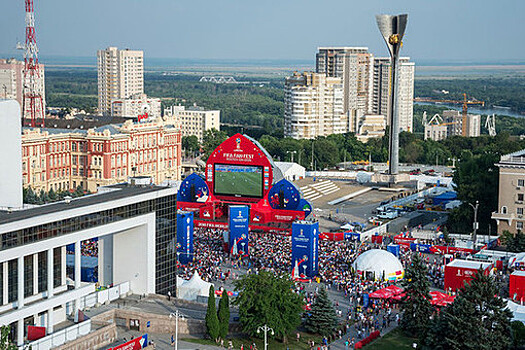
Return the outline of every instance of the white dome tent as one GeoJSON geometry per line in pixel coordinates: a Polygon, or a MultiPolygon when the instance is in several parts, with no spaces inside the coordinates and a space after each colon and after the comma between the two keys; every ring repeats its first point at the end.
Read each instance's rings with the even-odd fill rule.
{"type": "Polygon", "coordinates": [[[178,287],[178,293],[177,297],[184,300],[193,301],[197,300],[197,297],[200,296],[209,297],[209,289],[212,284],[202,280],[197,272],[195,272],[191,279],[187,281],[178,287]]]}
{"type": "Polygon", "coordinates": [[[396,256],[385,250],[377,249],[373,249],[365,252],[358,256],[353,265],[354,269],[359,273],[364,273],[366,278],[378,280],[382,279],[387,280],[396,280],[404,278],[404,269],[401,263],[396,256]]]}

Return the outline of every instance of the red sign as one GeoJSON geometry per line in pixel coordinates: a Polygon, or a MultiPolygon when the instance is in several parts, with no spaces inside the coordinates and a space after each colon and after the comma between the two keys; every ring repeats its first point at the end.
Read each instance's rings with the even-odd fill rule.
{"type": "Polygon", "coordinates": [[[29,325],[27,331],[27,337],[29,341],[33,341],[45,337],[46,333],[46,328],[44,327],[33,326],[29,325]]]}
{"type": "Polygon", "coordinates": [[[125,343],[113,348],[107,349],[110,350],[139,350],[144,348],[147,347],[147,334],[144,335],[144,336],[137,338],[131,340],[125,343]]]}
{"type": "Polygon", "coordinates": [[[138,120],[139,122],[143,120],[147,120],[149,116],[147,112],[142,115],[138,115],[138,120]]]}

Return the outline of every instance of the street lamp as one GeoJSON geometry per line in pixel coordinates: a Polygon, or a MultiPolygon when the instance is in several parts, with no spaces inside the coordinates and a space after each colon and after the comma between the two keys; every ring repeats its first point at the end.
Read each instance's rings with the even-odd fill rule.
{"type": "Polygon", "coordinates": [[[294,155],[295,153],[296,155],[297,151],[286,151],[287,154],[289,154],[290,152],[291,156],[291,161],[293,164],[294,160],[294,155]]]}
{"type": "Polygon", "coordinates": [[[274,335],[274,330],[265,324],[264,326],[258,327],[257,332],[259,335],[261,331],[261,329],[264,333],[264,350],[267,350],[268,346],[267,337],[267,332],[270,331],[272,336],[274,335]]]}
{"type": "Polygon", "coordinates": [[[473,233],[473,249],[476,249],[477,234],[477,230],[479,226],[479,224],[477,220],[477,216],[479,205],[479,201],[476,201],[476,204],[474,205],[470,203],[468,204],[473,208],[474,212],[473,233]]]}
{"type": "Polygon", "coordinates": [[[169,318],[175,317],[175,321],[176,325],[175,330],[175,334],[174,349],[177,350],[178,350],[178,322],[179,316],[183,321],[184,319],[184,315],[177,309],[176,308],[175,313],[170,313],[169,318]]]}

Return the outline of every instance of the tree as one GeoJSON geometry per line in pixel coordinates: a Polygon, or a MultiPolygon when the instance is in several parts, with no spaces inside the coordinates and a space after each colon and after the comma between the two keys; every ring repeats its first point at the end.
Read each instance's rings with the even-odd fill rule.
{"type": "Polygon", "coordinates": [[[218,314],[219,330],[219,337],[222,339],[226,339],[229,331],[230,312],[229,307],[229,298],[227,292],[223,292],[222,296],[219,302],[218,314]]]}
{"type": "Polygon", "coordinates": [[[525,343],[525,325],[520,321],[511,321],[513,349],[514,348],[518,348],[524,345],[525,343]]]}
{"type": "Polygon", "coordinates": [[[327,336],[331,334],[337,325],[337,317],[333,305],[329,299],[325,289],[322,287],[311,308],[310,315],[306,319],[304,324],[306,329],[311,333],[321,334],[319,335],[327,336]]]}
{"type": "Polygon", "coordinates": [[[9,340],[10,326],[1,326],[0,343],[0,350],[17,350],[18,348],[16,345],[12,344],[9,340]]]}
{"type": "Polygon", "coordinates": [[[512,313],[506,306],[505,300],[497,296],[497,285],[491,276],[485,276],[480,268],[474,276],[458,293],[454,302],[443,310],[430,324],[425,342],[429,349],[441,349],[462,350],[479,349],[483,350],[496,349],[508,349],[512,342],[512,336],[511,323],[512,313]]]}
{"type": "Polygon", "coordinates": [[[403,284],[406,294],[402,299],[401,308],[402,317],[400,325],[405,332],[410,335],[422,339],[425,334],[429,320],[433,310],[430,302],[431,298],[429,292],[430,284],[427,275],[427,268],[416,253],[407,269],[403,284]]]}
{"type": "Polygon", "coordinates": [[[449,232],[446,226],[444,226],[442,230],[443,235],[443,239],[447,244],[451,242],[450,235],[449,237],[449,232]]]}
{"type": "Polygon", "coordinates": [[[276,335],[281,337],[285,340],[288,333],[297,328],[301,322],[302,307],[303,305],[301,297],[292,291],[293,283],[290,278],[283,276],[275,276],[271,273],[267,271],[262,271],[258,274],[254,274],[246,275],[234,282],[235,287],[239,294],[234,303],[239,306],[239,310],[240,322],[245,332],[252,336],[257,336],[257,328],[266,324],[273,329],[276,335]]]}
{"type": "Polygon", "coordinates": [[[219,321],[217,315],[216,307],[215,302],[215,291],[213,285],[209,288],[209,294],[207,312],[206,311],[205,321],[207,332],[211,339],[216,341],[219,337],[219,321]]]}
{"type": "Polygon", "coordinates": [[[515,234],[510,233],[510,232],[506,230],[502,233],[501,237],[502,243],[506,246],[507,250],[507,251],[514,252],[521,252],[525,250],[525,234],[520,231],[519,231],[515,234]]]}
{"type": "Polygon", "coordinates": [[[215,129],[205,131],[203,141],[204,154],[205,152],[204,158],[207,159],[212,152],[223,142],[227,139],[227,134],[223,131],[219,131],[215,129]]]}
{"type": "Polygon", "coordinates": [[[181,141],[182,145],[181,145],[183,149],[185,149],[188,154],[191,153],[198,151],[200,149],[200,145],[197,136],[193,135],[189,135],[191,136],[183,136],[181,141]]]}

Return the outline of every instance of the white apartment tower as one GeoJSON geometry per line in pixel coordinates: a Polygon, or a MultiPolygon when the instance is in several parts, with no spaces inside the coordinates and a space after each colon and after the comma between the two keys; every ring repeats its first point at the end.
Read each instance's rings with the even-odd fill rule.
{"type": "Polygon", "coordinates": [[[341,77],[330,77],[323,74],[308,72],[296,73],[292,76],[286,78],[285,85],[285,96],[284,100],[285,104],[284,133],[286,137],[291,137],[297,139],[311,139],[321,136],[326,136],[331,134],[344,133],[348,131],[348,118],[344,112],[344,101],[343,103],[344,90],[341,77]]]}
{"type": "Polygon", "coordinates": [[[173,117],[180,125],[182,136],[197,136],[199,142],[203,142],[205,132],[213,129],[220,130],[220,110],[206,110],[203,108],[196,105],[187,108],[184,106],[179,105],[177,106],[171,106],[164,109],[164,117],[173,117]]]}
{"type": "Polygon", "coordinates": [[[111,104],[113,100],[128,99],[135,95],[144,93],[144,80],[143,76],[144,70],[143,51],[125,50],[120,50],[115,47],[108,47],[108,49],[97,51],[98,81],[98,105],[99,113],[106,114],[111,114],[111,104]]]}
{"type": "MultiPolygon", "coordinates": [[[[413,131],[413,110],[414,82],[415,66],[414,62],[410,62],[408,57],[400,57],[398,93],[398,107],[400,122],[400,131],[413,131]]],[[[388,101],[391,84],[390,79],[390,58],[373,58],[373,85],[372,108],[371,112],[375,114],[388,115],[388,111],[389,105],[388,101]]]]}

